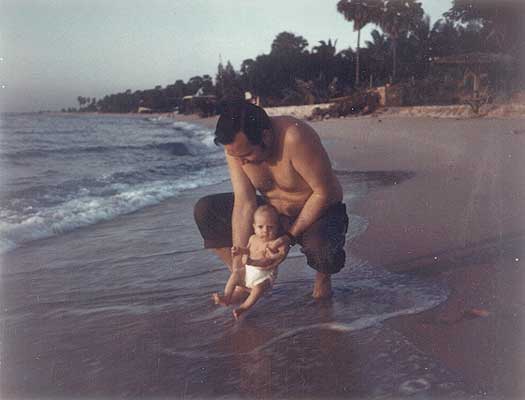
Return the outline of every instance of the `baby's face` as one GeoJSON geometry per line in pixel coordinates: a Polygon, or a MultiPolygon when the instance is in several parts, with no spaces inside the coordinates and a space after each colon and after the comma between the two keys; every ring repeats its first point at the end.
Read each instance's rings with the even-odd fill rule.
{"type": "Polygon", "coordinates": [[[272,240],[277,238],[278,230],[278,224],[276,216],[270,213],[265,212],[255,213],[254,220],[254,224],[253,226],[255,234],[258,238],[265,240],[272,240]]]}

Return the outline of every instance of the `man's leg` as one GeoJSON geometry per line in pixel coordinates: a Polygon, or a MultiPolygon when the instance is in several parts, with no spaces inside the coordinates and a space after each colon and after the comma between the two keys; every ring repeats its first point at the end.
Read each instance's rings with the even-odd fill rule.
{"type": "Polygon", "coordinates": [[[345,253],[344,249],[345,237],[348,225],[348,219],[345,204],[336,204],[328,209],[322,217],[318,220],[299,238],[299,243],[303,246],[303,251],[307,258],[308,265],[317,270],[312,296],[317,299],[329,298],[332,294],[331,281],[331,275],[337,273],[344,267],[345,259],[345,253]]]}
{"type": "Polygon", "coordinates": [[[204,247],[213,250],[228,267],[231,271],[232,260],[231,255],[232,238],[231,223],[231,217],[233,209],[233,193],[222,193],[203,197],[197,201],[194,208],[194,218],[201,234],[204,240],[204,247]]]}
{"type": "Polygon", "coordinates": [[[322,299],[329,298],[332,296],[331,277],[332,275],[320,272],[317,272],[314,284],[314,288],[311,296],[315,299],[322,299]]]}
{"type": "Polygon", "coordinates": [[[229,269],[231,273],[232,270],[232,265],[231,248],[232,247],[228,248],[224,247],[226,248],[216,248],[211,250],[225,263],[225,264],[229,269]]]}
{"type": "MultiPolygon", "coordinates": [[[[231,272],[232,260],[231,256],[232,236],[232,232],[231,221],[233,209],[234,197],[233,193],[222,193],[213,195],[206,196],[198,200],[194,208],[194,218],[201,234],[204,240],[204,247],[213,250],[228,267],[231,272]]],[[[264,203],[263,199],[257,195],[257,204],[259,205],[264,203]]]]}

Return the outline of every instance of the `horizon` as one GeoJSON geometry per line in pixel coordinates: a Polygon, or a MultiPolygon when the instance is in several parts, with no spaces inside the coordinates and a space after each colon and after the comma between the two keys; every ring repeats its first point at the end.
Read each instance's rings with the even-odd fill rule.
{"type": "MultiPolygon", "coordinates": [[[[264,3],[243,4],[239,9],[239,1],[231,0],[211,5],[204,0],[171,2],[167,0],[157,0],[147,3],[117,1],[91,0],[62,1],[58,0],[5,0],[0,3],[0,23],[3,39],[0,43],[0,113],[54,111],[77,106],[77,96],[101,98],[119,92],[151,89],[158,85],[165,87],[179,79],[186,82],[193,76],[211,75],[215,80],[218,64],[230,61],[237,72],[243,60],[269,53],[272,41],[280,32],[287,31],[305,37],[309,50],[323,40],[337,40],[337,51],[356,47],[357,33],[353,31],[353,24],[348,22],[336,10],[336,0],[333,5],[321,4],[316,0],[281,2],[270,0],[264,3]],[[236,22],[248,20],[256,15],[251,24],[236,22]]],[[[433,24],[452,6],[452,0],[421,0],[422,6],[433,24]]],[[[363,29],[361,40],[362,47],[376,26],[370,24],[363,29]]]]}

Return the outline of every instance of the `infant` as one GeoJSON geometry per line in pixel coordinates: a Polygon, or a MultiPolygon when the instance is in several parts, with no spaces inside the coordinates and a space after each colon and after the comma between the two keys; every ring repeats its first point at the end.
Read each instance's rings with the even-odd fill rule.
{"type": "Polygon", "coordinates": [[[268,244],[277,238],[279,234],[279,217],[277,211],[271,205],[264,205],[257,208],[253,217],[254,221],[253,226],[254,234],[250,237],[246,248],[232,247],[232,258],[241,255],[245,268],[239,271],[232,271],[225,288],[223,297],[217,293],[213,294],[213,298],[216,304],[229,305],[239,300],[235,293],[241,292],[249,293],[248,297],[232,312],[236,320],[240,315],[252,307],[274,283],[277,276],[277,267],[286,257],[284,246],[273,252],[268,248],[268,244]]]}

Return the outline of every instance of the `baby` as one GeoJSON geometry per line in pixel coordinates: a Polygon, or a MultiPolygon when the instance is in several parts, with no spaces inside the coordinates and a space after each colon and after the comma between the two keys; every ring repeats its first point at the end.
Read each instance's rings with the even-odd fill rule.
{"type": "Polygon", "coordinates": [[[277,275],[277,267],[284,259],[286,255],[284,247],[280,248],[274,253],[267,247],[269,243],[277,238],[279,234],[279,219],[277,211],[271,205],[264,205],[257,208],[253,216],[254,220],[253,226],[254,234],[250,237],[246,248],[232,247],[232,258],[241,255],[245,269],[240,271],[232,271],[231,275],[226,284],[223,297],[217,293],[213,294],[213,298],[216,304],[229,305],[235,302],[234,293],[237,288],[249,294],[242,304],[232,312],[236,319],[254,305],[268,289],[272,287],[277,275]]]}

